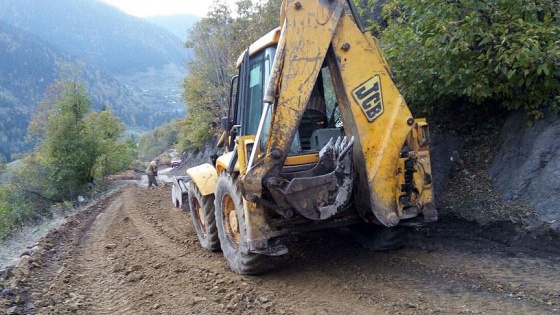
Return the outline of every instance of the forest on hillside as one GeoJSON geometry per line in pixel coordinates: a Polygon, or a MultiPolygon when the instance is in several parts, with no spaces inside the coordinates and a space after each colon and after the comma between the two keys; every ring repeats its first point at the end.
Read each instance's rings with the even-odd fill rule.
{"type": "Polygon", "coordinates": [[[160,68],[170,63],[181,64],[186,61],[186,55],[184,50],[181,46],[181,39],[145,20],[125,14],[117,9],[100,1],[88,0],[55,0],[49,1],[49,6],[41,5],[35,0],[3,0],[0,6],[0,19],[20,29],[39,37],[47,42],[56,44],[59,48],[74,57],[78,57],[88,64],[93,64],[113,74],[128,74],[144,71],[151,67],[160,68]]]}
{"type": "Polygon", "coordinates": [[[185,108],[180,96],[181,80],[185,73],[184,64],[188,57],[188,50],[184,48],[181,40],[170,32],[145,20],[127,15],[102,2],[93,0],[76,1],[62,0],[50,1],[48,6],[39,5],[37,0],[11,1],[0,1],[0,118],[2,126],[0,130],[0,155],[5,162],[17,159],[36,145],[26,137],[28,122],[37,105],[45,96],[45,92],[54,80],[70,68],[80,68],[78,80],[87,86],[93,110],[109,109],[127,125],[129,132],[140,133],[154,128],[170,120],[184,116],[185,108]]]}
{"type": "Polygon", "coordinates": [[[39,104],[30,122],[28,136],[35,141],[36,146],[20,160],[17,167],[5,167],[4,163],[0,163],[0,241],[23,225],[39,221],[52,215],[54,209],[65,209],[78,199],[104,189],[104,181],[108,175],[117,173],[128,169],[136,155],[136,141],[132,138],[125,138],[125,125],[108,110],[92,111],[86,88],[71,77],[58,78],[48,89],[47,97],[39,104]]]}

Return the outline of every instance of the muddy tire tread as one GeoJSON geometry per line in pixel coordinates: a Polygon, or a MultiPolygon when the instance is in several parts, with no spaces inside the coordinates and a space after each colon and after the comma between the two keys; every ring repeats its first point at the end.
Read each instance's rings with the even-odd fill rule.
{"type": "Polygon", "coordinates": [[[214,194],[203,196],[198,188],[193,184],[188,185],[188,186],[188,202],[195,229],[200,243],[202,247],[210,251],[215,252],[221,249],[216,223],[214,205],[214,194]],[[202,232],[202,228],[200,225],[197,211],[193,199],[196,199],[203,211],[205,217],[206,235],[202,232]]]}
{"type": "Polygon", "coordinates": [[[216,185],[216,198],[215,200],[216,218],[222,251],[231,269],[237,274],[250,275],[257,275],[265,273],[272,269],[269,256],[247,252],[246,233],[247,228],[244,218],[242,196],[232,177],[226,174],[221,174],[216,185]],[[238,247],[226,234],[224,218],[223,219],[221,204],[223,194],[229,194],[235,204],[239,227],[241,235],[241,241],[238,247]]]}

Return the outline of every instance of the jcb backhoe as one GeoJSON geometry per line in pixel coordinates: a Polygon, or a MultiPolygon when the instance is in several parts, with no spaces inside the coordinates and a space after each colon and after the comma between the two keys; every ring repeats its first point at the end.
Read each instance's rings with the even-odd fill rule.
{"type": "Polygon", "coordinates": [[[361,27],[351,0],[283,0],[280,27],[270,32],[251,45],[238,59],[239,74],[232,80],[229,114],[221,120],[225,130],[221,140],[224,152],[213,164],[203,164],[186,170],[192,180],[187,184],[188,200],[198,237],[202,246],[211,251],[222,251],[232,270],[240,274],[259,274],[270,270],[269,257],[286,254],[288,250],[282,241],[284,236],[299,232],[366,223],[373,229],[392,229],[399,225],[416,226],[437,220],[437,213],[434,205],[429,148],[429,129],[425,119],[414,119],[392,80],[391,72],[376,41],[361,27]]]}

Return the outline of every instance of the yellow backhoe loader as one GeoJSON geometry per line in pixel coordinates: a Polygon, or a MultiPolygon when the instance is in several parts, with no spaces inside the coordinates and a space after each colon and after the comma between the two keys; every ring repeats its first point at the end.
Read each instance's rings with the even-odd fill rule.
{"type": "Polygon", "coordinates": [[[229,114],[221,120],[225,131],[220,141],[224,151],[213,164],[207,163],[188,169],[187,199],[201,245],[212,252],[222,250],[232,270],[240,274],[261,274],[271,269],[269,257],[286,254],[288,250],[282,237],[299,232],[366,223],[372,229],[394,229],[398,226],[419,226],[438,219],[433,197],[429,145],[429,127],[424,119],[414,119],[392,79],[391,72],[375,38],[363,31],[352,2],[345,0],[283,0],[280,26],[253,43],[238,59],[239,74],[232,80],[229,114]]]}

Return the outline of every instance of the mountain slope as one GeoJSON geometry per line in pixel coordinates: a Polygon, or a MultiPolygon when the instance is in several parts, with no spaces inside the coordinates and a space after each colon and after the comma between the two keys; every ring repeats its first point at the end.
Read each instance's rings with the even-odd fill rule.
{"type": "Polygon", "coordinates": [[[24,152],[30,149],[31,144],[23,142],[27,131],[27,123],[33,112],[36,103],[42,99],[43,93],[47,87],[57,76],[57,62],[70,62],[69,56],[62,53],[33,36],[0,21],[0,154],[6,161],[10,161],[13,154],[24,152]]]}
{"type": "Polygon", "coordinates": [[[31,148],[31,144],[25,143],[27,125],[37,103],[42,100],[45,90],[59,75],[59,65],[82,63],[80,79],[87,87],[94,109],[109,108],[132,130],[139,132],[150,130],[172,119],[184,116],[185,107],[180,98],[184,68],[188,53],[180,39],[163,28],[142,19],[130,16],[102,2],[95,0],[50,0],[46,2],[38,0],[1,0],[0,8],[0,154],[8,161],[31,148]]]}
{"type": "MultiPolygon", "coordinates": [[[[58,77],[62,67],[72,66],[81,63],[65,52],[26,32],[0,21],[0,154],[5,160],[9,161],[32,148],[32,144],[25,142],[28,122],[34,111],[37,103],[43,99],[44,93],[52,82],[58,77]]],[[[104,107],[111,109],[126,125],[143,129],[151,129],[177,116],[172,110],[166,112],[147,105],[155,102],[123,84],[108,73],[88,64],[83,64],[79,76],[79,80],[86,85],[94,109],[98,110],[104,107]]]]}
{"type": "Polygon", "coordinates": [[[187,37],[187,30],[200,20],[200,17],[195,15],[185,14],[179,14],[181,15],[165,16],[156,16],[148,17],[144,18],[144,19],[169,31],[179,38],[183,41],[185,41],[187,37]]]}
{"type": "Polygon", "coordinates": [[[0,5],[0,19],[39,37],[61,48],[68,53],[115,74],[128,74],[140,71],[144,71],[151,67],[160,68],[167,64],[172,63],[180,65],[184,63],[186,55],[182,47],[181,40],[169,32],[142,19],[127,15],[113,7],[97,0],[49,0],[47,6],[44,1],[36,0],[1,0],[0,5]]]}

